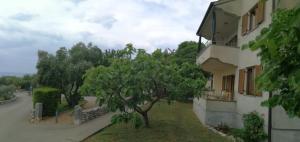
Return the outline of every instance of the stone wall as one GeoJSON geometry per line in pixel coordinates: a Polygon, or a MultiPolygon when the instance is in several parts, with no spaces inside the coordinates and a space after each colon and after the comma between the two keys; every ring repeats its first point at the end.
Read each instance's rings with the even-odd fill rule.
{"type": "Polygon", "coordinates": [[[79,125],[86,122],[94,119],[101,116],[106,115],[104,114],[108,113],[107,109],[106,109],[103,107],[97,107],[89,109],[84,110],[79,106],[75,106],[74,113],[74,124],[79,125]]]}
{"type": "Polygon", "coordinates": [[[17,97],[15,96],[12,97],[12,98],[8,100],[0,101],[0,105],[6,104],[9,103],[16,101],[17,97]]]}

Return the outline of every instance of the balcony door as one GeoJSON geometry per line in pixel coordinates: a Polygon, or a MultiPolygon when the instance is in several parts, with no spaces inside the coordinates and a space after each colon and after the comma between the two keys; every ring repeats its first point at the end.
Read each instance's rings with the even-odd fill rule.
{"type": "Polygon", "coordinates": [[[230,98],[233,99],[234,89],[235,75],[229,75],[227,76],[223,76],[222,85],[222,91],[224,91],[228,93],[230,93],[230,98]]]}

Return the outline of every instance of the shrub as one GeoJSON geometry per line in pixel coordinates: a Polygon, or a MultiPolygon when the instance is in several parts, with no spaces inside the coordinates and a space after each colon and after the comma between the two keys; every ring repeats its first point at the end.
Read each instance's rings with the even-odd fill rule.
{"type": "Polygon", "coordinates": [[[8,100],[13,97],[13,94],[15,90],[15,87],[12,85],[1,85],[0,88],[0,98],[5,99],[3,100],[8,100]]]}
{"type": "Polygon", "coordinates": [[[252,112],[248,114],[246,114],[243,116],[243,120],[244,128],[242,129],[237,129],[233,132],[234,136],[240,138],[246,142],[261,142],[267,139],[267,135],[264,131],[264,122],[263,118],[260,117],[257,112],[252,112]]]}
{"type": "Polygon", "coordinates": [[[58,106],[60,95],[60,91],[58,89],[46,87],[44,87],[40,88],[34,89],[33,98],[33,105],[35,106],[36,103],[42,103],[43,105],[43,116],[54,116],[57,108],[58,106]]]}

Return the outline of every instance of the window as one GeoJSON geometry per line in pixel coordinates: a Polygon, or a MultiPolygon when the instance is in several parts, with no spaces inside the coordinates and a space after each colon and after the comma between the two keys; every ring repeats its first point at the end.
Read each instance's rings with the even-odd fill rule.
{"type": "Polygon", "coordinates": [[[235,76],[233,75],[229,75],[227,76],[223,76],[222,85],[222,90],[225,91],[233,93],[234,91],[234,84],[235,76]]]}
{"type": "Polygon", "coordinates": [[[255,80],[254,73],[254,67],[249,67],[248,69],[247,67],[246,77],[247,75],[246,90],[246,94],[249,95],[255,95],[255,89],[254,91],[255,87],[255,83],[254,85],[255,80]]]}
{"type": "Polygon", "coordinates": [[[256,20],[255,22],[256,18],[256,13],[257,5],[256,7],[252,9],[249,13],[249,28],[248,26],[249,30],[250,31],[251,31],[255,29],[257,25],[256,24],[256,20]]]}
{"type": "Polygon", "coordinates": [[[261,65],[257,65],[255,66],[249,67],[245,69],[240,69],[239,72],[239,79],[238,90],[240,94],[250,95],[257,96],[262,96],[262,92],[256,90],[255,81],[256,77],[261,74],[262,67],[261,65]],[[245,80],[246,78],[246,82],[245,80]]]}
{"type": "Polygon", "coordinates": [[[262,1],[257,4],[251,9],[242,17],[242,35],[244,35],[252,31],[262,23],[264,19],[265,11],[265,3],[262,1]]]}

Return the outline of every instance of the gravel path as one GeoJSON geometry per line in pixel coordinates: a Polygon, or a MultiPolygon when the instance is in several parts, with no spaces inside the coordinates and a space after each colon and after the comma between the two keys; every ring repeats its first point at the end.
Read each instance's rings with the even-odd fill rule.
{"type": "Polygon", "coordinates": [[[110,119],[113,114],[108,114],[104,116],[100,117],[89,122],[78,126],[67,124],[34,124],[30,123],[30,115],[32,104],[31,96],[29,96],[25,93],[16,93],[17,97],[16,101],[9,104],[1,105],[0,108],[0,142],[78,142],[101,129],[110,124],[110,119]]]}

